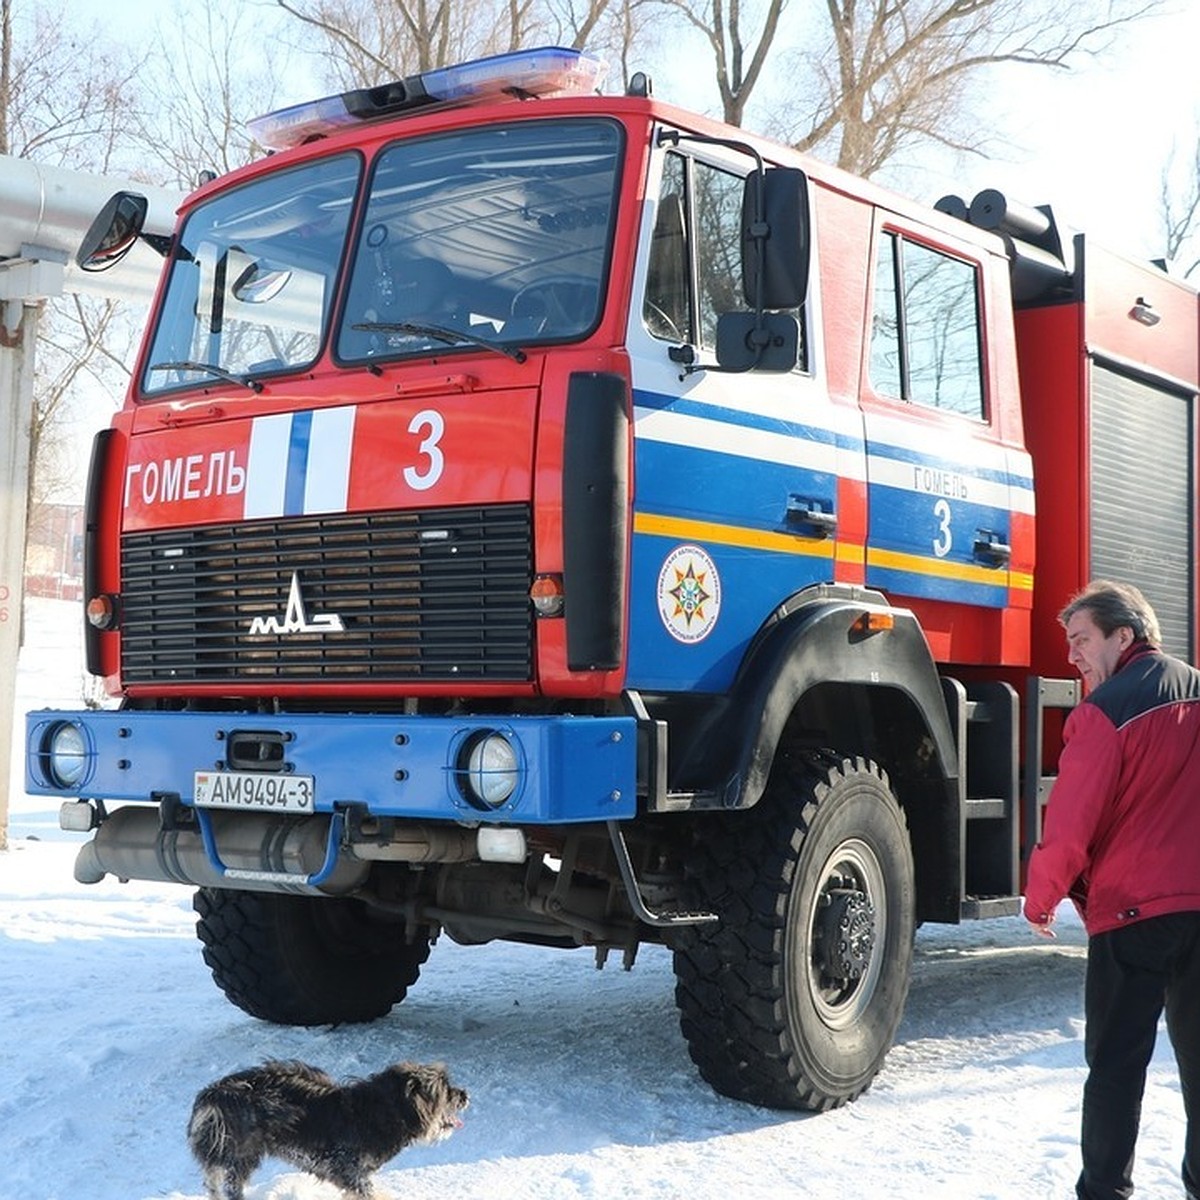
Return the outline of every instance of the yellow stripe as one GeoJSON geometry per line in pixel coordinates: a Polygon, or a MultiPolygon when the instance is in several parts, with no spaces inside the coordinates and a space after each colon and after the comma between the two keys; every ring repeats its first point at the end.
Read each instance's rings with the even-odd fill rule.
{"type": "Polygon", "coordinates": [[[702,543],[712,543],[829,558],[833,558],[833,543],[828,539],[789,534],[638,512],[634,515],[634,532],[662,536],[702,543]]]}
{"type": "MultiPolygon", "coordinates": [[[[826,558],[836,557],[839,562],[860,562],[862,555],[862,545],[836,543],[826,538],[816,538],[682,518],[639,512],[634,517],[634,532],[702,543],[711,543],[826,558]]],[[[891,569],[963,582],[1032,591],[1034,577],[1027,573],[1011,572],[884,550],[870,549],[866,552],[868,566],[891,569]]]]}
{"type": "Polygon", "coordinates": [[[969,583],[1006,587],[1022,585],[1017,580],[1026,579],[1032,589],[1032,577],[1019,575],[1012,576],[1007,571],[967,564],[961,564],[909,554],[872,548],[868,548],[867,555],[868,567],[897,570],[969,583]]]}

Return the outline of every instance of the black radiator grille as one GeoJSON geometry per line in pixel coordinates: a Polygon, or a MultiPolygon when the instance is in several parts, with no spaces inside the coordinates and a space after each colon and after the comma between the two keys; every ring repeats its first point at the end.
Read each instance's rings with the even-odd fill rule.
{"type": "Polygon", "coordinates": [[[527,504],[294,518],[129,534],[122,538],[122,672],[126,683],[365,681],[526,681],[532,677],[531,522],[527,504]]]}

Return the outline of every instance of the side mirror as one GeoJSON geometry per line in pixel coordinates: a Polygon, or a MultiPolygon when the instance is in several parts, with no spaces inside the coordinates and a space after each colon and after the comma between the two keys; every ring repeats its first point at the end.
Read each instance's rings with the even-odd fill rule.
{"type": "Polygon", "coordinates": [[[108,200],[87,231],[76,254],[76,262],[82,270],[96,272],[111,268],[130,251],[140,235],[146,219],[149,203],[145,196],[131,192],[118,192],[108,200]]]}
{"type": "Polygon", "coordinates": [[[808,212],[807,180],[803,171],[793,168],[775,167],[751,173],[745,180],[742,210],[742,267],[744,299],[754,309],[777,310],[799,308],[806,300],[810,258],[810,234],[808,212]]]}
{"type": "Polygon", "coordinates": [[[800,334],[799,321],[789,313],[771,313],[732,312],[718,315],[716,356],[722,370],[734,372],[757,370],[776,372],[789,372],[795,368],[799,360],[800,334]]]}

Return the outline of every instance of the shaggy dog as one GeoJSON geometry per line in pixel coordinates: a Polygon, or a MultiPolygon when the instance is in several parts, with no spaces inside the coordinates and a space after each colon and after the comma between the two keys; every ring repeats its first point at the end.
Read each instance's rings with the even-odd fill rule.
{"type": "Polygon", "coordinates": [[[322,1071],[304,1063],[269,1061],[261,1066],[226,1076],[201,1090],[196,1098],[188,1128],[189,1145],[203,1169],[209,1200],[243,1200],[245,1182],[266,1156],[275,1156],[336,1185],[352,1200],[372,1200],[371,1174],[408,1144],[442,1140],[462,1124],[459,1113],[468,1106],[468,1093],[450,1083],[444,1066],[399,1063],[367,1079],[340,1085],[322,1071]]]}

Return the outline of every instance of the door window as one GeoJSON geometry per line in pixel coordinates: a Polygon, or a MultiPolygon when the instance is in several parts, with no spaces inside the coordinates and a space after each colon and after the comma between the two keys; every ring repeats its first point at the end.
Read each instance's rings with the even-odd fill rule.
{"type": "Polygon", "coordinates": [[[978,419],[986,418],[982,385],[980,319],[976,268],[971,264],[889,232],[881,239],[876,264],[870,362],[871,382],[877,391],[916,403],[978,419]]]}
{"type": "MultiPolygon", "coordinates": [[[[740,173],[673,151],[665,161],[643,297],[643,321],[648,331],[658,339],[677,343],[686,342],[710,352],[716,348],[718,319],[722,314],[750,309],[742,285],[741,211],[745,179],[740,173]]],[[[801,322],[801,368],[805,367],[802,311],[792,310],[801,322]]]]}

